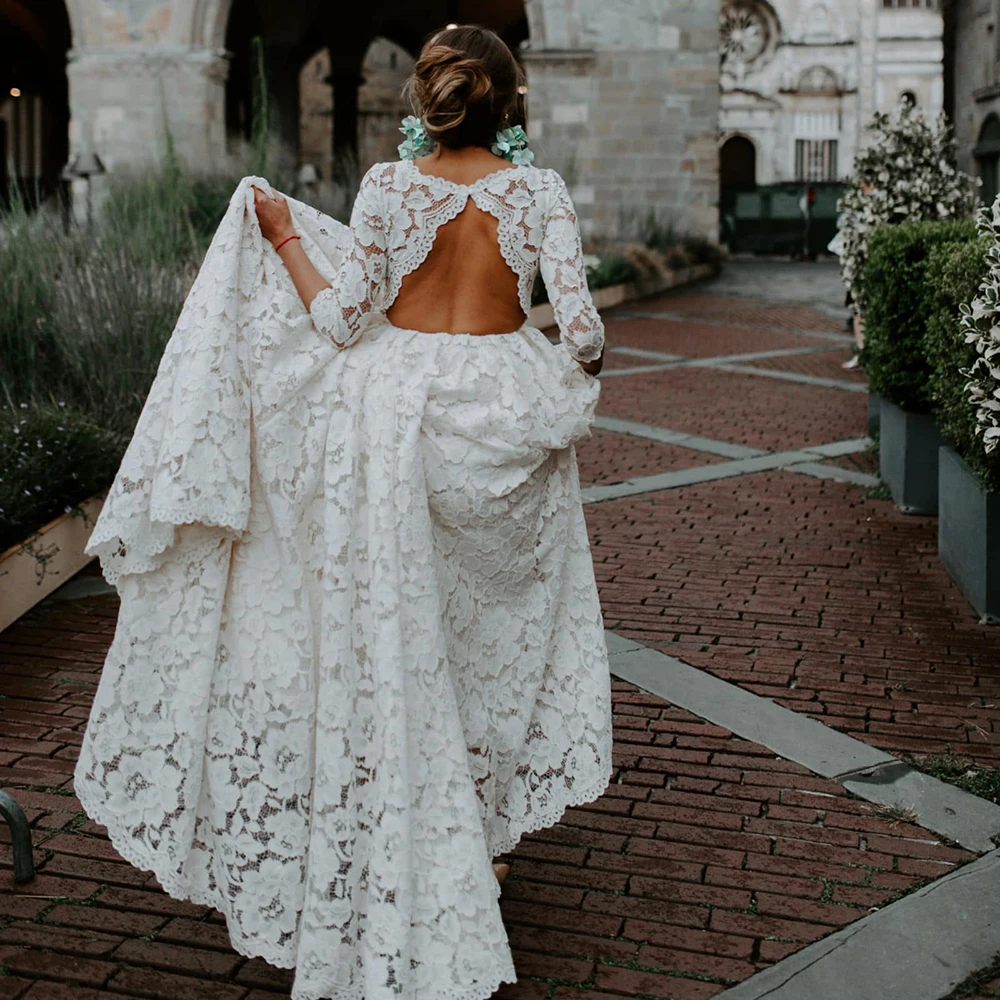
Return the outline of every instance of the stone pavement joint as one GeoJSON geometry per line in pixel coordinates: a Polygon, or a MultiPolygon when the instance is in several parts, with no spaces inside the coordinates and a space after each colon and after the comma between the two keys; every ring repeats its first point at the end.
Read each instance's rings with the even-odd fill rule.
{"type": "Polygon", "coordinates": [[[787,471],[800,473],[823,479],[829,479],[834,481],[872,488],[880,484],[881,480],[879,476],[841,467],[824,465],[820,463],[807,462],[788,466],[787,471]]]}
{"type": "Polygon", "coordinates": [[[769,454],[766,451],[737,444],[702,437],[685,432],[668,429],[616,418],[597,416],[593,424],[595,429],[611,431],[654,440],[662,443],[678,445],[691,449],[734,459],[754,457],[769,454]]]}
{"type": "Polygon", "coordinates": [[[728,362],[719,362],[709,366],[718,370],[758,376],[834,389],[842,391],[868,393],[868,384],[816,376],[785,370],[763,368],[728,362]]]}
{"type": "Polygon", "coordinates": [[[997,954],[997,928],[1000,924],[1000,851],[994,851],[776,963],[735,987],[717,995],[720,1000],[894,1000],[941,1000],[972,973],[992,963],[997,954]]]}
{"type": "Polygon", "coordinates": [[[1000,806],[930,776],[912,770],[895,757],[777,703],[635,641],[606,632],[612,674],[740,736],[766,747],[777,755],[841,783],[860,798],[914,811],[917,823],[977,852],[991,850],[1000,831],[1000,806]]]}
{"type": "MultiPolygon", "coordinates": [[[[728,462],[638,477],[619,483],[583,488],[582,495],[584,504],[598,503],[630,496],[661,491],[753,473],[779,469],[799,472],[821,478],[837,479],[833,467],[819,466],[821,472],[809,471],[817,456],[832,457],[831,453],[820,450],[830,446],[820,445],[791,451],[763,454],[741,458],[728,462]]],[[[870,443],[867,438],[833,443],[837,456],[865,451],[870,443]]],[[[600,429],[613,429],[604,421],[600,429]]],[[[845,481],[855,481],[845,476],[845,481]]]]}

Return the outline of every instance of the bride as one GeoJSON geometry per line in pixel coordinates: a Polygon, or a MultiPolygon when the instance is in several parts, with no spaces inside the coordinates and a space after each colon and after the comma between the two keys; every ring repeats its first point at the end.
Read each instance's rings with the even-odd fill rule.
{"type": "Polygon", "coordinates": [[[441,31],[424,46],[408,86],[420,120],[408,119],[410,158],[375,165],[363,178],[349,228],[274,191],[259,177],[241,181],[189,295],[88,548],[121,595],[121,609],[74,775],[76,794],[127,861],[154,874],[167,893],[219,909],[236,951],[295,971],[293,1000],[482,1000],[516,976],[498,902],[505,866],[495,863],[523,837],[603,793],[611,774],[610,677],[573,445],[589,434],[605,337],[586,285],[577,219],[561,176],[532,165],[512,124],[522,78],[515,58],[495,33],[474,26],[441,31]],[[559,324],[558,345],[527,324],[533,283],[540,270],[559,324]]]}

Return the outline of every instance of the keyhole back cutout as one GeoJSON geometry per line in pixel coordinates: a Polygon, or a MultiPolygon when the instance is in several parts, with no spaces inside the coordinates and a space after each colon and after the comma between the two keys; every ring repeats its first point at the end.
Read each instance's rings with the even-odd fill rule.
{"type": "Polygon", "coordinates": [[[389,321],[399,327],[420,332],[486,335],[512,332],[520,328],[527,319],[519,301],[518,276],[503,257],[499,243],[497,218],[479,207],[470,193],[463,208],[458,215],[438,228],[429,253],[416,269],[403,278],[398,295],[386,313],[389,321]]]}

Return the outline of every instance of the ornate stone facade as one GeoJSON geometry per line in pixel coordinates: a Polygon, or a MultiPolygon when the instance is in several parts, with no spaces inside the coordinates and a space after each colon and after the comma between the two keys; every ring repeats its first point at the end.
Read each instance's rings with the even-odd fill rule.
{"type": "Polygon", "coordinates": [[[736,137],[753,142],[757,184],[799,180],[836,180],[850,171],[855,150],[864,140],[864,128],[874,112],[893,110],[904,96],[933,113],[943,109],[943,21],[932,0],[903,3],[888,0],[723,0],[722,18],[720,130],[724,163],[728,151],[746,157],[745,141],[726,146],[727,140],[736,137]]]}

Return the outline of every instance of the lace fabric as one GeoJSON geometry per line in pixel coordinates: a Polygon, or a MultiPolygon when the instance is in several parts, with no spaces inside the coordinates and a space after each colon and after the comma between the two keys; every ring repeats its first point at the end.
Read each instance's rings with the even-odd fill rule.
{"type": "Polygon", "coordinates": [[[377,310],[388,311],[399,293],[403,279],[425,262],[440,228],[463,212],[469,200],[498,220],[498,242],[504,259],[517,276],[519,300],[525,315],[529,314],[535,277],[540,268],[563,342],[574,359],[586,362],[599,358],[604,346],[604,328],[588,290],[577,216],[564,181],[555,171],[526,166],[499,169],[468,186],[423,173],[411,159],[395,163],[377,164],[364,176],[351,218],[352,246],[332,285],[317,295],[310,306],[316,327],[341,348],[353,343],[362,333],[368,316],[377,310]]]}
{"type": "MultiPolygon", "coordinates": [[[[220,909],[236,951],[295,971],[292,1000],[482,1000],[515,978],[491,858],[605,790],[611,771],[610,676],[572,445],[588,433],[600,389],[565,349],[530,327],[491,338],[401,331],[373,312],[363,336],[346,351],[318,334],[278,256],[259,239],[248,178],[237,191],[171,338],[136,431],[87,547],[120,590],[121,609],[74,773],[75,793],[124,858],[155,875],[168,894],[220,909]]],[[[354,251],[358,233],[292,201],[305,251],[330,281],[354,251]]]]}

